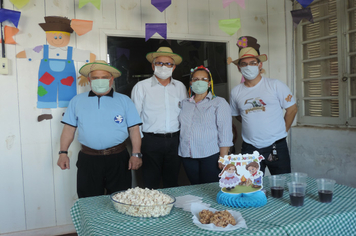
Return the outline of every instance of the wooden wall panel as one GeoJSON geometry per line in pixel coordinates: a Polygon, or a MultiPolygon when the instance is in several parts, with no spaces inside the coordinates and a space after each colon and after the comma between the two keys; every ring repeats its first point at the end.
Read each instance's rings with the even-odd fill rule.
{"type": "Polygon", "coordinates": [[[167,29],[167,36],[169,39],[169,33],[179,33],[184,34],[188,33],[188,11],[187,13],[188,0],[172,0],[172,4],[166,9],[167,29]]]}
{"type": "Polygon", "coordinates": [[[200,35],[210,35],[210,29],[209,25],[210,21],[210,17],[209,6],[208,1],[204,0],[196,0],[192,1],[189,1],[188,4],[188,28],[189,34],[200,35]]]}
{"type": "Polygon", "coordinates": [[[140,6],[141,2],[140,0],[116,0],[116,13],[117,29],[120,30],[144,30],[144,25],[142,25],[141,4],[140,6]]]}
{"type": "MultiPolygon", "coordinates": [[[[219,28],[219,20],[230,19],[229,14],[229,6],[225,8],[223,8],[223,6],[222,1],[210,0],[208,1],[209,5],[209,21],[210,31],[210,35],[217,36],[229,36],[228,34],[223,31],[219,28]]],[[[235,5],[237,4],[235,3],[231,3],[235,5]]]]}

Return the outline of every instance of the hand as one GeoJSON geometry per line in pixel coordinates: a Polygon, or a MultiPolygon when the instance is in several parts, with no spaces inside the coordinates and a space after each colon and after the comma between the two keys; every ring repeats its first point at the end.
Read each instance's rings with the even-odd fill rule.
{"type": "Polygon", "coordinates": [[[70,163],[69,158],[67,154],[60,154],[59,158],[58,159],[57,164],[62,170],[69,169],[70,169],[70,163]]]}
{"type": "Polygon", "coordinates": [[[221,170],[226,166],[224,165],[220,162],[218,162],[218,165],[221,170]]]}
{"type": "Polygon", "coordinates": [[[142,165],[142,159],[135,156],[131,156],[129,160],[129,168],[127,169],[132,170],[138,170],[142,165]]]}
{"type": "Polygon", "coordinates": [[[83,87],[89,84],[89,82],[88,78],[82,75],[81,74],[78,78],[79,82],[78,80],[78,85],[82,86],[83,87]]]}

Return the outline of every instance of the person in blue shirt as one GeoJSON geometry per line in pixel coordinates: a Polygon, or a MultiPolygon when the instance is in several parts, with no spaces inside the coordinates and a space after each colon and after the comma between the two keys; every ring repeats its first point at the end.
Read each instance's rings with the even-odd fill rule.
{"type": "Polygon", "coordinates": [[[78,155],[78,160],[76,164],[78,168],[77,177],[77,192],[79,198],[101,195],[105,193],[110,194],[114,192],[127,189],[131,187],[131,170],[136,170],[141,167],[142,163],[140,150],[141,146],[141,139],[139,127],[142,123],[134,104],[128,96],[114,92],[112,88],[113,80],[121,75],[120,71],[103,61],[98,60],[83,66],[78,72],[89,79],[91,91],[77,95],[71,100],[62,120],[64,125],[60,141],[60,150],[57,165],[63,170],[70,168],[70,163],[68,155],[68,149],[74,138],[75,131],[78,130],[78,140],[81,145],[81,150],[78,155]],[[125,145],[125,140],[130,136],[132,146],[132,153],[130,157],[125,145]]]}

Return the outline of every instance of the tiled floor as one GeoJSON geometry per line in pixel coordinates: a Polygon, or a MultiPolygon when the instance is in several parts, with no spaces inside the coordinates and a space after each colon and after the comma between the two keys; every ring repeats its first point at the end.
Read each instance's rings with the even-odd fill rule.
{"type": "Polygon", "coordinates": [[[76,233],[70,233],[72,234],[59,235],[57,236],[78,236],[78,234],[76,233]]]}

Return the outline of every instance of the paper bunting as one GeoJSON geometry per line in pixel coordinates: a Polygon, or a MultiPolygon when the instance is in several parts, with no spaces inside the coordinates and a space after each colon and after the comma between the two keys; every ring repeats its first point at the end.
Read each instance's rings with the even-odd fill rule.
{"type": "Polygon", "coordinates": [[[21,14],[21,12],[17,11],[10,10],[6,9],[0,9],[0,22],[7,20],[11,21],[15,26],[17,29],[19,21],[21,14]]]}
{"type": "Polygon", "coordinates": [[[293,20],[293,24],[295,28],[296,28],[302,19],[306,19],[312,23],[314,23],[312,13],[310,8],[303,8],[305,9],[293,10],[292,9],[291,13],[293,20]]]}
{"type": "Polygon", "coordinates": [[[297,2],[299,2],[303,7],[304,8],[305,8],[311,4],[314,0],[297,0],[297,2]]]}
{"type": "Polygon", "coordinates": [[[86,20],[72,19],[71,22],[71,27],[79,36],[83,35],[92,30],[93,22],[93,21],[86,20]]]}
{"type": "MultiPolygon", "coordinates": [[[[6,25],[4,28],[4,32],[5,38],[4,37],[5,44],[16,44],[15,39],[14,41],[13,36],[17,34],[19,31],[20,30],[14,27],[11,27],[6,25]]],[[[0,41],[1,43],[1,39],[0,41]]]]}
{"type": "Polygon", "coordinates": [[[17,9],[21,9],[23,7],[28,4],[29,0],[10,0],[10,2],[14,4],[14,5],[17,9]]]}
{"type": "Polygon", "coordinates": [[[241,26],[240,22],[240,18],[234,18],[236,19],[231,19],[219,20],[219,28],[226,33],[232,36],[234,34],[239,30],[241,26]]]}
{"type": "Polygon", "coordinates": [[[91,3],[99,10],[100,10],[101,0],[79,0],[79,8],[81,8],[86,5],[86,4],[91,3]]]}
{"type": "Polygon", "coordinates": [[[163,12],[167,7],[171,5],[171,0],[151,0],[151,4],[157,8],[160,12],[163,12]]]}
{"type": "Polygon", "coordinates": [[[118,47],[116,50],[117,58],[120,58],[123,54],[128,60],[130,56],[130,51],[129,49],[121,48],[118,47]]]}
{"type": "Polygon", "coordinates": [[[245,0],[222,0],[223,2],[223,8],[226,8],[228,6],[233,2],[235,2],[240,5],[244,10],[245,8],[245,0]]]}
{"type": "Polygon", "coordinates": [[[152,37],[155,33],[157,33],[161,36],[166,39],[167,37],[167,24],[165,23],[146,23],[145,40],[146,41],[152,37]]]}

